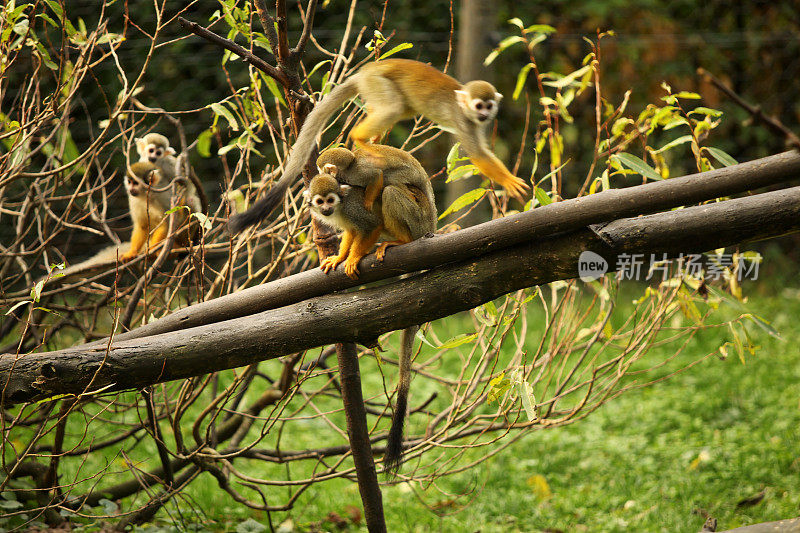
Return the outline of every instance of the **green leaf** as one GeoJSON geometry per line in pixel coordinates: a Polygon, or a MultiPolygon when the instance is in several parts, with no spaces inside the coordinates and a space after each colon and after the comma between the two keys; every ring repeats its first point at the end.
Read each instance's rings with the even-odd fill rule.
{"type": "Polygon", "coordinates": [[[453,170],[448,172],[448,177],[446,183],[459,180],[479,173],[478,169],[473,165],[469,164],[465,164],[460,166],[455,167],[453,170]]]}
{"type": "Polygon", "coordinates": [[[521,93],[523,89],[528,76],[529,72],[533,66],[533,63],[528,63],[522,67],[518,75],[514,92],[512,96],[513,100],[517,100],[521,93]]]}
{"type": "Polygon", "coordinates": [[[734,158],[722,150],[714,147],[703,147],[703,150],[705,150],[715,159],[721,163],[725,166],[731,166],[739,164],[734,158]]]}
{"type": "Polygon", "coordinates": [[[623,152],[610,156],[610,159],[618,161],[621,164],[647,178],[655,180],[663,180],[662,176],[641,159],[629,153],[623,152]]]}
{"type": "Polygon", "coordinates": [[[6,316],[11,314],[18,308],[26,304],[32,303],[33,302],[29,300],[25,300],[19,302],[10,308],[5,314],[6,316]]]}
{"type": "Polygon", "coordinates": [[[520,29],[522,30],[524,28],[524,24],[521,19],[520,19],[516,17],[515,18],[509,19],[508,22],[509,23],[516,26],[520,29]]]}
{"type": "Polygon", "coordinates": [[[546,81],[542,84],[557,88],[564,88],[574,83],[580,83],[576,81],[588,72],[592,70],[592,64],[583,67],[567,75],[553,81],[546,81]]]}
{"type": "Polygon", "coordinates": [[[476,189],[469,191],[458,198],[439,216],[439,220],[441,220],[449,214],[456,212],[473,203],[481,199],[487,191],[483,188],[476,188],[476,189]]]}
{"type": "Polygon", "coordinates": [[[46,280],[39,280],[34,286],[31,290],[30,294],[33,301],[38,303],[40,299],[42,290],[43,290],[44,284],[46,280]]]}
{"type": "Polygon", "coordinates": [[[699,99],[702,97],[698,94],[693,92],[682,91],[677,93],[676,92],[673,96],[678,97],[676,98],[691,99],[699,99]]]}
{"type": "Polygon", "coordinates": [[[461,334],[454,337],[444,343],[437,348],[441,349],[449,349],[457,347],[470,342],[476,339],[479,333],[475,333],[473,334],[461,334]]]}
{"type": "Polygon", "coordinates": [[[553,202],[544,189],[539,187],[534,187],[534,196],[540,205],[548,205],[553,202]]]}
{"type": "Polygon", "coordinates": [[[198,136],[196,148],[199,155],[204,158],[210,158],[211,156],[210,149],[211,145],[211,141],[213,137],[213,131],[210,129],[206,129],[198,136]]]}
{"type": "Polygon", "coordinates": [[[499,55],[503,51],[507,48],[512,45],[520,42],[524,42],[523,38],[519,36],[511,36],[502,40],[497,47],[487,57],[484,61],[484,65],[487,66],[493,62],[499,55]]]}
{"type": "Polygon", "coordinates": [[[212,224],[207,215],[203,213],[199,212],[193,212],[190,216],[197,219],[204,231],[208,231],[212,228],[212,224]]]}
{"type": "Polygon", "coordinates": [[[663,146],[657,150],[653,150],[652,153],[657,154],[671,149],[675,147],[692,141],[692,135],[684,135],[673,140],[663,146]]]}
{"type": "Polygon", "coordinates": [[[722,116],[724,112],[706,107],[699,106],[692,110],[687,113],[688,115],[697,114],[707,116],[714,118],[722,116]]]}
{"type": "Polygon", "coordinates": [[[546,24],[536,24],[525,28],[525,33],[541,33],[546,34],[553,33],[557,31],[554,27],[546,24]]]}
{"type": "Polygon", "coordinates": [[[403,43],[398,45],[386,52],[381,55],[378,59],[383,59],[399,52],[413,47],[413,44],[409,43],[403,43]]]}
{"type": "Polygon", "coordinates": [[[282,91],[278,88],[277,84],[274,79],[262,73],[263,80],[267,88],[273,96],[282,106],[287,107],[287,104],[284,98],[282,91]]]}
{"type": "Polygon", "coordinates": [[[233,131],[239,131],[239,126],[234,116],[226,107],[219,103],[213,103],[209,106],[215,114],[219,116],[223,116],[228,122],[230,127],[233,131]]]}

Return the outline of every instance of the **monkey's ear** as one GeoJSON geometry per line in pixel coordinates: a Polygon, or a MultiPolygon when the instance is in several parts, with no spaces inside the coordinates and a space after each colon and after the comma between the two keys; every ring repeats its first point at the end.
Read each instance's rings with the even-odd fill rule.
{"type": "Polygon", "coordinates": [[[456,100],[460,107],[464,109],[469,109],[469,105],[470,97],[468,92],[463,90],[455,90],[456,100]]]}
{"type": "Polygon", "coordinates": [[[177,153],[175,149],[170,146],[171,147],[167,147],[166,152],[169,154],[174,156],[177,153]]]}
{"type": "Polygon", "coordinates": [[[136,138],[135,141],[137,151],[140,155],[144,152],[146,144],[144,139],[142,138],[136,138]]]}
{"type": "Polygon", "coordinates": [[[494,98],[495,96],[495,100],[498,104],[503,98],[503,95],[500,93],[499,92],[495,92],[494,98]]]}
{"type": "Polygon", "coordinates": [[[350,185],[346,184],[340,184],[340,190],[342,193],[346,193],[352,188],[350,185]]]}
{"type": "Polygon", "coordinates": [[[337,166],[331,163],[329,163],[324,165],[321,172],[329,174],[334,177],[337,177],[339,170],[337,166]]]}
{"type": "Polygon", "coordinates": [[[310,203],[310,193],[308,189],[307,189],[303,191],[303,197],[305,201],[305,202],[310,203]]]}

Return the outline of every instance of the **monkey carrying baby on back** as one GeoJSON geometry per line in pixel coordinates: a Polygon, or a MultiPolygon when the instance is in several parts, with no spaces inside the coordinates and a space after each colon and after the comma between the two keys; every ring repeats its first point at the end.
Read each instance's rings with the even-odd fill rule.
{"type": "MultiPolygon", "coordinates": [[[[172,189],[170,185],[175,181],[178,190],[176,206],[184,207],[173,214],[177,217],[176,229],[188,222],[191,213],[203,213],[204,207],[200,193],[192,180],[185,176],[177,177],[179,164],[176,153],[165,136],[157,133],[149,133],[135,140],[138,160],[125,170],[124,184],[128,199],[128,207],[133,226],[130,242],[108,246],[89,259],[60,271],[58,278],[63,282],[70,278],[112,265],[117,261],[125,262],[136,258],[143,250],[152,251],[167,237],[169,222],[166,212],[171,209],[172,189]]],[[[178,237],[178,244],[188,244],[189,234],[185,232],[178,237]]]]}

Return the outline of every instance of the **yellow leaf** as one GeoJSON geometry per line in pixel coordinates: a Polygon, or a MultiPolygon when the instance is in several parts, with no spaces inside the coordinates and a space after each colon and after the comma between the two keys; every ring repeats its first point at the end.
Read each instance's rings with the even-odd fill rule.
{"type": "Polygon", "coordinates": [[[542,501],[546,501],[552,497],[552,492],[547,481],[546,481],[545,477],[539,474],[535,474],[527,479],[527,483],[532,489],[537,498],[542,501]]]}

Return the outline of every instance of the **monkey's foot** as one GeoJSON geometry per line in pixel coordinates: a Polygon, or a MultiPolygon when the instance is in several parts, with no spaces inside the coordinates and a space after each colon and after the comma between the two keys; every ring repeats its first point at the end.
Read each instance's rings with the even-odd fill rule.
{"type": "Polygon", "coordinates": [[[326,274],[335,269],[345,258],[337,256],[333,256],[325,259],[320,263],[320,267],[326,274]]]}
{"type": "Polygon", "coordinates": [[[120,260],[124,262],[126,262],[135,258],[139,254],[135,253],[131,253],[130,252],[123,254],[120,256],[120,260]]]}
{"type": "Polygon", "coordinates": [[[411,241],[405,241],[397,240],[395,241],[390,241],[384,242],[379,245],[376,250],[376,260],[379,262],[383,262],[386,251],[389,247],[401,245],[411,241]]]}

